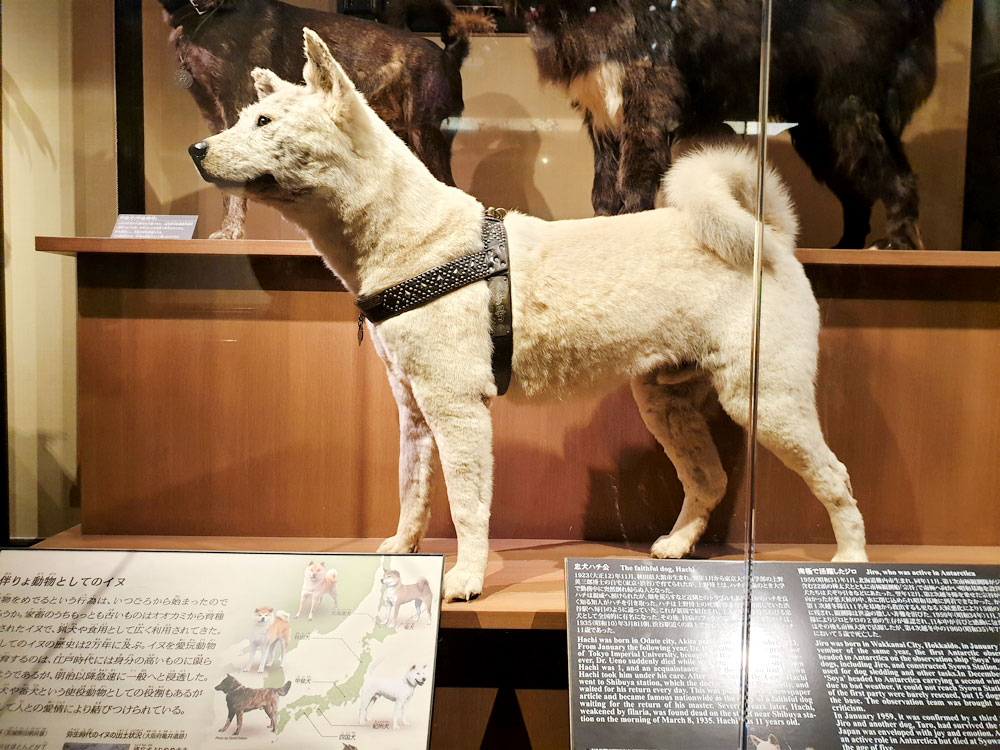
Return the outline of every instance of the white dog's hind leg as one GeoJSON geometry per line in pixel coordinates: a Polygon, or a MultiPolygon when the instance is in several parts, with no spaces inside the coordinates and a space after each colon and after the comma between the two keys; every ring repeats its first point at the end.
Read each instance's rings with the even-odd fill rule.
{"type": "Polygon", "coordinates": [[[414,397],[409,383],[400,375],[386,358],[380,341],[373,335],[376,350],[385,363],[390,386],[398,408],[400,439],[399,464],[399,491],[400,513],[395,535],[383,541],[377,551],[381,553],[398,554],[417,551],[428,526],[430,515],[430,482],[436,446],[433,435],[414,397]]]}
{"type": "Polygon", "coordinates": [[[787,404],[775,410],[764,406],[758,413],[758,435],[761,443],[773,453],[788,467],[799,474],[829,513],[838,550],[832,559],[836,562],[867,562],[864,522],[854,497],[847,469],[829,448],[824,440],[815,408],[812,404],[802,405],[797,410],[787,404]]]}
{"type": "Polygon", "coordinates": [[[659,537],[650,550],[657,558],[681,558],[689,553],[705,529],[711,512],[724,495],[728,479],[700,407],[709,387],[704,377],[693,377],[681,383],[662,384],[658,382],[656,372],[633,379],[632,385],[633,394],[645,424],[663,448],[676,470],[685,492],[682,508],[670,534],[659,537]]]}
{"type": "MultiPolygon", "coordinates": [[[[762,342],[761,372],[759,384],[757,431],[760,443],[803,479],[813,494],[825,507],[829,513],[838,548],[833,561],[866,562],[864,522],[854,497],[847,470],[828,447],[823,436],[816,407],[811,368],[805,363],[795,361],[795,352],[780,349],[773,340],[762,342]]],[[[716,383],[721,404],[734,420],[746,427],[749,411],[747,358],[741,354],[716,383]]]]}

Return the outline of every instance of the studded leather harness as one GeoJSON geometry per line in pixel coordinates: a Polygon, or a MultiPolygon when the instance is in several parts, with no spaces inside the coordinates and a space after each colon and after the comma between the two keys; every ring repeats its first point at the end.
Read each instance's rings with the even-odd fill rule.
{"type": "Polygon", "coordinates": [[[486,279],[490,293],[489,311],[493,347],[492,368],[498,395],[503,395],[508,389],[512,373],[513,335],[508,245],[503,221],[506,210],[490,208],[485,212],[482,228],[483,250],[448,262],[379,292],[355,300],[359,310],[359,344],[363,339],[363,319],[377,324],[387,319],[416,308],[474,282],[486,279]]]}

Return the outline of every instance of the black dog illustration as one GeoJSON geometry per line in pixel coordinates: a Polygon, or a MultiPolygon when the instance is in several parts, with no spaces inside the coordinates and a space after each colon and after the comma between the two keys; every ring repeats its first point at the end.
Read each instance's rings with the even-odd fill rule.
{"type": "MultiPolygon", "coordinates": [[[[652,209],[659,180],[671,163],[671,146],[676,138],[720,133],[725,120],[756,120],[761,22],[760,0],[538,0],[525,14],[541,78],[562,85],[584,117],[594,149],[595,169],[592,204],[599,215],[652,209]]],[[[798,124],[791,131],[793,145],[816,177],[836,194],[844,209],[844,233],[836,247],[865,247],[872,205],[881,200],[886,208],[888,237],[879,245],[898,248],[921,248],[916,180],[901,145],[901,134],[917,107],[928,97],[935,83],[935,17],[944,0],[773,0],[770,116],[798,124]]]]}
{"type": "Polygon", "coordinates": [[[269,727],[272,732],[276,732],[276,720],[278,697],[287,695],[291,686],[291,681],[286,682],[281,688],[250,688],[244,686],[232,676],[228,674],[214,689],[225,693],[228,712],[228,717],[226,723],[218,732],[226,732],[235,715],[238,723],[233,734],[238,735],[242,729],[243,717],[244,712],[259,709],[264,710],[270,721],[269,727]]]}

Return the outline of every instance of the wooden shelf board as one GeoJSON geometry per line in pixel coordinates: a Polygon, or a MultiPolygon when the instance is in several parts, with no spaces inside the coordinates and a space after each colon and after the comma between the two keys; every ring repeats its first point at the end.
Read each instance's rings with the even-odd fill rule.
{"type": "Polygon", "coordinates": [[[37,236],[35,240],[35,251],[73,255],[81,253],[160,254],[169,255],[238,255],[291,256],[309,257],[318,255],[310,241],[306,240],[211,240],[205,239],[183,240],[149,239],[123,239],[80,237],[59,237],[37,236]]]}
{"type": "MultiPolygon", "coordinates": [[[[310,257],[318,255],[310,241],[304,240],[172,240],[57,237],[37,236],[36,251],[71,255],[87,253],[165,254],[188,255],[253,255],[310,257]]],[[[1000,252],[862,250],[801,249],[796,253],[803,264],[859,266],[947,267],[1000,268],[1000,252]]]]}
{"type": "MultiPolygon", "coordinates": [[[[564,540],[524,540],[496,539],[491,541],[484,596],[472,602],[444,603],[441,623],[444,628],[520,629],[565,629],[564,557],[646,557],[646,546],[564,540]]],[[[78,526],[40,542],[40,548],[216,551],[276,551],[325,553],[340,552],[374,552],[380,540],[274,537],[138,536],[84,535],[78,526]]],[[[1000,564],[1000,547],[926,546],[884,545],[868,547],[872,562],[939,564],[1000,564]]],[[[758,546],[758,560],[823,562],[829,560],[834,551],[832,545],[792,545],[768,544],[758,546]]],[[[455,539],[427,539],[421,547],[424,552],[446,554],[448,566],[454,563],[455,539]]],[[[738,547],[698,551],[702,553],[713,552],[712,559],[741,560],[744,556],[738,547]]]]}

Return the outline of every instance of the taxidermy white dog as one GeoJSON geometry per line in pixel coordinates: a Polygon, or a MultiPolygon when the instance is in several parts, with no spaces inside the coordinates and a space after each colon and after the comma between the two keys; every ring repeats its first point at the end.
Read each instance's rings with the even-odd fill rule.
{"type": "MultiPolygon", "coordinates": [[[[513,212],[507,215],[514,329],[512,399],[566,396],[607,391],[629,380],[644,421],[675,466],[686,493],[674,530],[652,544],[653,556],[677,559],[692,550],[728,482],[700,407],[712,387],[727,413],[742,426],[748,422],[753,288],[751,268],[756,167],[749,154],[730,149],[705,151],[678,161],[666,178],[661,198],[666,207],[637,214],[551,222],[513,212]]],[[[473,197],[439,182],[373,112],[318,36],[306,29],[304,86],[294,85],[261,68],[252,73],[260,101],[246,108],[235,126],[191,147],[191,154],[205,179],[273,206],[305,229],[325,261],[352,294],[371,295],[453,259],[482,250],[483,206],[473,197]]],[[[397,531],[378,551],[394,554],[416,551],[429,521],[428,487],[433,452],[439,452],[458,540],[457,563],[445,576],[443,594],[448,599],[469,599],[481,593],[487,560],[493,468],[490,404],[497,392],[492,372],[487,283],[479,281],[367,329],[386,368],[400,414],[400,515],[397,531]]],[[[830,514],[837,543],[836,561],[865,561],[864,527],[846,470],[824,442],[814,402],[819,312],[802,267],[794,256],[796,221],[788,196],[775,174],[768,174],[758,428],[759,441],[801,476],[830,514]]]]}

